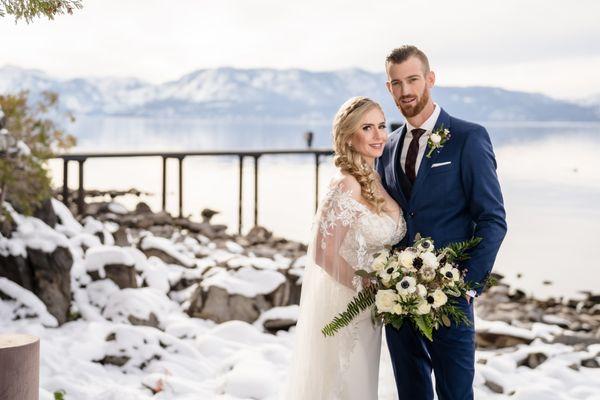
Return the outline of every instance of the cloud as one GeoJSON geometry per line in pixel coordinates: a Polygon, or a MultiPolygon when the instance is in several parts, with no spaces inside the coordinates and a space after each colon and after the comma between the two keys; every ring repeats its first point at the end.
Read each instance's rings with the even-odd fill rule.
{"type": "Polygon", "coordinates": [[[576,7],[560,1],[534,0],[525,2],[514,0],[479,2],[468,0],[441,1],[385,0],[362,2],[308,0],[293,2],[270,0],[241,1],[229,0],[180,0],[173,2],[154,0],[85,0],[83,9],[70,16],[62,16],[53,21],[38,20],[29,25],[22,23],[15,25],[6,17],[0,25],[3,51],[0,55],[0,65],[7,63],[44,70],[63,77],[98,75],[135,76],[155,82],[170,80],[196,69],[222,66],[292,68],[324,70],[358,67],[374,71],[382,69],[383,60],[390,49],[404,43],[412,43],[424,48],[439,71],[447,70],[448,85],[473,81],[483,85],[506,81],[524,90],[536,89],[552,95],[574,97],[587,88],[587,94],[600,85],[600,78],[585,65],[596,65],[600,52],[600,25],[595,21],[600,13],[600,2],[593,0],[579,0],[576,7]],[[523,78],[523,71],[563,71],[577,68],[587,75],[565,75],[563,88],[556,90],[556,78],[547,73],[529,75],[530,80],[523,78]]]}

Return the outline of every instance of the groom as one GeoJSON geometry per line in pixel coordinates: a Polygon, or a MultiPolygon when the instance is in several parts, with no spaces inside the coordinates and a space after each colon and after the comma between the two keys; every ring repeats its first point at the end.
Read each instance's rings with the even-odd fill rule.
{"type": "MultiPolygon", "coordinates": [[[[392,51],[386,61],[387,87],[407,123],[392,133],[376,166],[386,189],[402,207],[407,224],[407,233],[400,246],[410,246],[417,233],[433,239],[437,247],[443,247],[449,243],[467,240],[474,236],[484,239],[471,253],[471,258],[461,266],[467,270],[466,281],[476,284],[476,289],[465,298],[459,299],[458,305],[473,323],[473,298],[480,294],[507,230],[503,200],[496,172],[496,163],[489,135],[482,126],[452,117],[431,99],[430,92],[435,82],[435,76],[424,53],[414,46],[404,46],[392,51]],[[429,135],[442,127],[450,131],[450,138],[428,158],[429,148],[428,141],[429,135]]],[[[449,328],[442,326],[434,334],[432,343],[421,335],[407,322],[399,330],[386,325],[386,335],[400,400],[433,400],[431,372],[435,374],[436,390],[439,400],[459,400],[473,399],[475,336],[474,326],[452,324],[449,328]]]]}

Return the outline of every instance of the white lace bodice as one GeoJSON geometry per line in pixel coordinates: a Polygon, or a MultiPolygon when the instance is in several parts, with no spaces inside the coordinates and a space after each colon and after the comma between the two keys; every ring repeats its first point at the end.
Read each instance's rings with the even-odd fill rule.
{"type": "MultiPolygon", "coordinates": [[[[330,227],[340,223],[349,228],[339,249],[339,255],[343,257],[349,265],[356,270],[361,269],[370,270],[375,254],[382,250],[385,246],[390,246],[399,242],[406,233],[406,224],[400,209],[397,222],[387,213],[378,214],[372,211],[366,206],[353,198],[351,190],[346,190],[341,186],[335,184],[325,198],[329,204],[326,217],[321,219],[320,228],[322,238],[327,237],[330,227]]],[[[320,246],[325,246],[324,239],[320,246]]]]}

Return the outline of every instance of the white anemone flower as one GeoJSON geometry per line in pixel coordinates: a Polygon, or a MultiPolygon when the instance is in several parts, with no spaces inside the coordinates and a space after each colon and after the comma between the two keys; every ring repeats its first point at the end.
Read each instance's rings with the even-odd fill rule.
{"type": "Polygon", "coordinates": [[[434,245],[432,241],[430,240],[423,240],[422,242],[418,244],[417,249],[422,252],[433,252],[434,250],[434,245]]]}
{"type": "Polygon", "coordinates": [[[444,277],[449,286],[453,286],[455,282],[459,280],[460,278],[460,271],[456,268],[454,268],[451,264],[447,264],[439,270],[440,274],[444,277]]]}
{"type": "Polygon", "coordinates": [[[405,276],[401,281],[396,284],[396,289],[399,295],[402,296],[406,296],[416,292],[417,288],[416,287],[417,283],[415,277],[405,276]]]}
{"type": "Polygon", "coordinates": [[[379,271],[378,274],[385,286],[386,285],[387,286],[391,280],[398,278],[400,276],[400,272],[398,270],[397,265],[391,264],[385,268],[379,271]]]}

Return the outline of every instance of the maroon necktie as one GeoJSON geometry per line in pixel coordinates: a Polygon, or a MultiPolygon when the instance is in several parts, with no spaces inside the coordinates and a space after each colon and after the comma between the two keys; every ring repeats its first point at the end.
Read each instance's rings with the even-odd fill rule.
{"type": "Polygon", "coordinates": [[[415,170],[417,158],[419,151],[419,140],[422,135],[427,131],[419,128],[414,128],[411,132],[413,136],[408,149],[405,165],[405,171],[406,175],[413,185],[416,178],[416,170],[415,170]]]}

